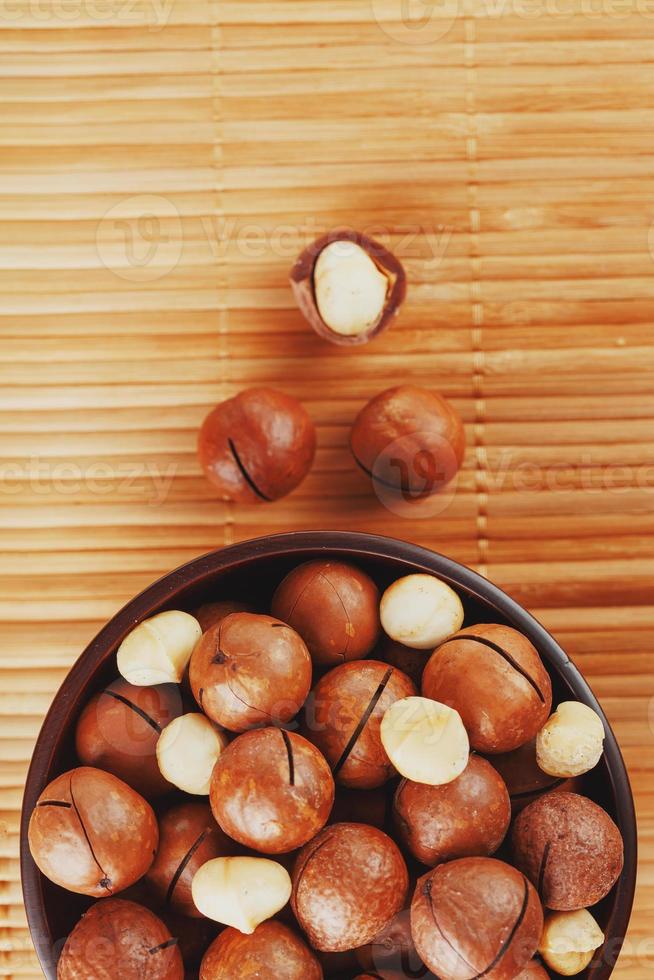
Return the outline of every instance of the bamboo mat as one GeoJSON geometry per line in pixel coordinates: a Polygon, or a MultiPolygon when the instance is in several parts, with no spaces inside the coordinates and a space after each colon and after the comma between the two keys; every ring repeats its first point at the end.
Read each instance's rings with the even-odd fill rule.
{"type": "Polygon", "coordinates": [[[353,528],[385,533],[428,545],[480,570],[533,610],[583,668],[614,724],[629,763],[638,804],[642,854],[636,912],[616,978],[642,980],[654,975],[654,682],[651,647],[654,634],[654,371],[652,250],[654,246],[654,8],[645,0],[471,0],[418,3],[380,0],[0,0],[0,452],[1,456],[0,701],[0,976],[40,977],[25,925],[16,860],[21,785],[42,716],[70,664],[108,616],[152,579],[195,555],[243,538],[294,528],[353,528]],[[453,399],[466,421],[470,449],[455,493],[445,507],[398,515],[372,496],[345,449],[349,422],[367,397],[402,378],[434,387],[453,399]],[[304,399],[320,430],[316,467],[303,486],[283,503],[252,507],[217,504],[200,474],[194,453],[196,427],[214,402],[254,382],[275,384],[304,399]],[[396,326],[364,350],[339,351],[313,337],[294,308],[285,276],[297,252],[322,229],[346,223],[373,233],[398,252],[410,275],[409,299],[396,326]]]}

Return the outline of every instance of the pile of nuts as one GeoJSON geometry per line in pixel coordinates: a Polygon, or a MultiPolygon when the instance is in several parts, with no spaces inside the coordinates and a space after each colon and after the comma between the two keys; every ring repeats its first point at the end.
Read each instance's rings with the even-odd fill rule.
{"type": "Polygon", "coordinates": [[[313,560],[291,570],[275,588],[268,614],[240,600],[220,599],[193,611],[168,610],[136,625],[116,653],[120,677],[93,697],[80,713],[75,736],[79,767],[58,776],[42,793],[31,817],[28,844],[42,874],[62,888],[96,900],[63,945],[58,967],[59,980],[182,980],[190,975],[209,980],[437,977],[446,980],[543,980],[549,969],[568,977],[586,969],[605,939],[590,909],[608,895],[622,872],[624,844],[610,815],[582,793],[582,778],[602,757],[604,729],[600,716],[584,704],[564,701],[553,713],[550,677],[530,639],[504,624],[467,623],[461,599],[446,583],[428,574],[410,574],[381,589],[364,570],[337,560],[313,560]]]}

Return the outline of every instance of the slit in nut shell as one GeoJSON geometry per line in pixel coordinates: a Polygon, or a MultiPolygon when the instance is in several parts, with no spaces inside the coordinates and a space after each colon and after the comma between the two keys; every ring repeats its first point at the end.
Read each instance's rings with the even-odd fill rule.
{"type": "Polygon", "coordinates": [[[319,238],[300,255],[291,272],[291,283],[297,304],[308,322],[320,336],[336,344],[352,345],[365,343],[386,328],[398,312],[406,294],[406,275],[400,261],[380,243],[358,232],[346,229],[333,231],[319,238]]]}

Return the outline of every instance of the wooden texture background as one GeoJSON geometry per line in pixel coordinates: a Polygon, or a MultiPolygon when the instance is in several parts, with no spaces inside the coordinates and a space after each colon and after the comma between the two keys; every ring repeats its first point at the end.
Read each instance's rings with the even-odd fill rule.
{"type": "Polygon", "coordinates": [[[448,0],[432,5],[409,1],[403,23],[400,0],[0,0],[0,507],[2,566],[0,580],[0,976],[38,977],[21,902],[17,856],[21,787],[42,716],[70,664],[107,617],[152,579],[199,553],[251,536],[295,528],[357,528],[421,542],[479,569],[537,614],[585,671],[615,726],[629,764],[639,811],[642,850],[636,911],[616,978],[634,980],[654,976],[654,687],[652,649],[654,618],[654,357],[653,318],[654,6],[647,0],[448,0]],[[436,508],[398,515],[373,497],[345,447],[350,419],[370,395],[401,379],[427,385],[451,397],[466,420],[470,449],[455,493],[436,508]],[[305,401],[320,430],[316,467],[298,492],[275,506],[236,507],[215,502],[193,454],[197,425],[214,402],[254,382],[276,384],[305,401]],[[395,327],[364,350],[343,351],[317,340],[294,309],[286,277],[294,256],[319,230],[344,224],[370,231],[396,250],[409,270],[410,296],[395,327]]]}

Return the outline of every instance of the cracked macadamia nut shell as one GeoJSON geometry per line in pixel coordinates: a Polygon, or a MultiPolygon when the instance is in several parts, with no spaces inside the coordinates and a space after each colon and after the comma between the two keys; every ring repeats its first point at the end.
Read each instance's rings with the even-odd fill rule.
{"type": "Polygon", "coordinates": [[[517,816],[527,805],[546,793],[558,791],[575,791],[577,780],[552,777],[542,771],[538,765],[536,757],[536,739],[531,740],[513,751],[490,756],[488,761],[499,773],[507,787],[511,801],[512,813],[517,816]]]}
{"type": "Polygon", "coordinates": [[[373,649],[381,633],[379,610],[380,593],[373,580],[364,572],[355,566],[335,561],[310,561],[292,570],[279,585],[272,599],[271,611],[274,616],[290,625],[303,637],[315,664],[332,666],[366,657],[373,649]]]}
{"type": "Polygon", "coordinates": [[[393,821],[399,838],[418,861],[432,867],[442,862],[465,856],[490,856],[499,848],[507,833],[511,817],[510,801],[506,787],[501,777],[485,759],[472,755],[464,772],[450,783],[434,786],[403,780],[397,788],[393,806],[393,821]]]}
{"type": "Polygon", "coordinates": [[[392,839],[376,828],[361,824],[344,823],[328,826],[300,851],[293,873],[292,909],[313,947],[322,951],[346,951],[369,943],[404,905],[408,886],[408,873],[403,857],[392,839]]]}
{"type": "Polygon", "coordinates": [[[260,924],[251,935],[246,935],[231,927],[226,928],[211,945],[207,951],[201,965],[199,980],[233,980],[237,977],[241,980],[260,980],[265,977],[280,980],[322,980],[323,972],[318,959],[296,932],[280,922],[269,920],[260,924]]]}
{"type": "Polygon", "coordinates": [[[97,767],[109,772],[121,779],[147,798],[154,798],[171,790],[172,786],[160,773],[156,755],[156,745],[162,730],[183,711],[182,700],[177,684],[165,684],[149,687],[133,686],[122,678],[115,681],[91,699],[80,716],[76,730],[76,752],[83,766],[97,767]]]}
{"type": "Polygon", "coordinates": [[[84,915],[66,941],[57,967],[57,980],[184,980],[184,968],[177,942],[160,919],[149,910],[133,902],[119,899],[109,899],[96,904],[84,915]]]}
{"type": "Polygon", "coordinates": [[[273,501],[285,496],[297,487],[307,475],[313,463],[316,445],[315,427],[304,407],[294,398],[272,388],[257,387],[245,390],[218,405],[205,419],[200,430],[198,444],[199,459],[207,478],[223,498],[245,503],[273,501]]]}
{"type": "Polygon", "coordinates": [[[39,798],[29,823],[29,844],[32,855],[41,872],[54,883],[70,891],[97,898],[103,898],[118,893],[133,884],[145,874],[154,859],[159,839],[157,822],[151,806],[136,791],[113,775],[94,768],[82,767],[61,775],[49,784],[39,798]]]}
{"type": "Polygon", "coordinates": [[[366,660],[347,663],[333,669],[319,681],[306,707],[304,723],[306,735],[324,755],[331,767],[336,782],[347,787],[359,789],[371,789],[382,785],[397,773],[381,742],[380,727],[384,714],[393,703],[404,698],[414,696],[416,692],[413,682],[399,670],[379,661],[366,660]]]}
{"type": "Polygon", "coordinates": [[[470,857],[442,864],[419,879],[411,906],[412,935],[418,952],[425,964],[442,980],[466,980],[483,975],[486,980],[513,980],[535,953],[543,926],[543,911],[535,890],[529,881],[516,869],[496,859],[484,857],[470,857]]]}
{"type": "MultiPolygon", "coordinates": [[[[395,255],[378,242],[359,232],[349,229],[335,229],[320,237],[305,249],[298,258],[291,271],[290,280],[296,302],[305,319],[320,337],[340,345],[354,345],[366,343],[389,326],[397,314],[406,294],[406,275],[402,265],[395,255]],[[336,243],[342,243],[345,250],[349,247],[347,243],[352,243],[352,247],[361,249],[370,259],[378,271],[387,279],[386,297],[378,306],[377,315],[357,329],[346,332],[334,329],[323,318],[317,301],[315,273],[319,261],[326,249],[332,249],[336,243]]],[[[357,301],[357,284],[343,282],[343,288],[353,290],[353,302],[357,301]]],[[[338,291],[338,281],[331,283],[330,291],[338,291]]]]}
{"type": "Polygon", "coordinates": [[[556,911],[569,911],[593,906],[608,894],[620,875],[624,863],[623,844],[619,829],[608,814],[594,802],[575,793],[557,792],[543,796],[525,808],[515,821],[512,832],[513,855],[515,863],[537,887],[544,906],[556,911]]]}
{"type": "Polygon", "coordinates": [[[239,732],[265,724],[282,724],[289,721],[299,712],[310,690],[312,675],[311,657],[302,638],[288,625],[270,616],[247,613],[235,613],[228,616],[202,636],[191,657],[189,677],[194,697],[201,708],[210,719],[230,731],[239,732]]]}
{"type": "Polygon", "coordinates": [[[423,674],[422,687],[423,695],[448,705],[459,712],[474,750],[489,754],[508,752],[531,740],[549,717],[552,700],[551,680],[536,649],[524,635],[509,627],[497,624],[481,624],[464,628],[439,646],[431,656],[423,674]]]}
{"type": "Polygon", "coordinates": [[[350,436],[350,448],[356,463],[381,488],[385,488],[411,499],[423,498],[437,492],[453,480],[462,464],[465,454],[465,431],[460,415],[447,400],[435,392],[412,385],[402,385],[384,390],[364,406],[354,421],[350,436]]]}
{"type": "Polygon", "coordinates": [[[284,853],[301,847],[323,828],[329,817],[334,800],[334,781],[328,764],[318,749],[303,737],[277,728],[265,728],[245,733],[235,739],[221,755],[214,769],[211,787],[211,805],[216,819],[226,834],[243,845],[266,854],[284,853]]]}
{"type": "Polygon", "coordinates": [[[236,844],[216,825],[209,804],[192,802],[175,805],[164,813],[159,819],[160,841],[155,859],[145,877],[153,893],[163,906],[181,914],[195,918],[201,916],[192,899],[191,887],[194,874],[204,863],[215,858],[236,853],[236,844]]]}

